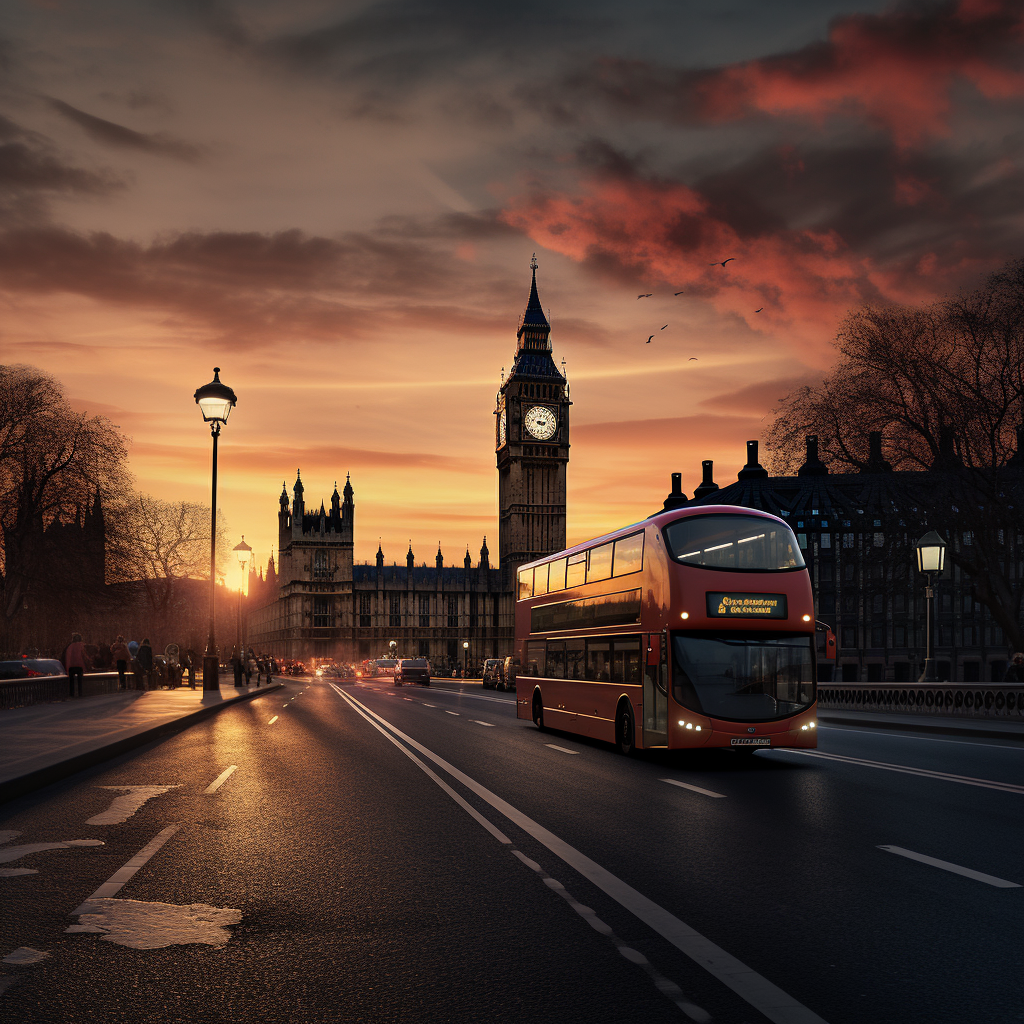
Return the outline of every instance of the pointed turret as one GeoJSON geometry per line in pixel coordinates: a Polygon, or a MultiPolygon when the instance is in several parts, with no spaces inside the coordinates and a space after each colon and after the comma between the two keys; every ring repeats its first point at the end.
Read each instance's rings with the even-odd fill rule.
{"type": "Polygon", "coordinates": [[[331,497],[331,514],[333,519],[337,519],[340,518],[340,496],[337,487],[337,483],[335,480],[334,490],[331,497]]]}
{"type": "Polygon", "coordinates": [[[411,546],[411,541],[410,539],[409,546],[406,558],[408,570],[411,572],[414,566],[414,557],[413,552],[411,546]]]}
{"type": "Polygon", "coordinates": [[[289,505],[289,499],[287,493],[286,482],[282,481],[282,491],[279,499],[279,503],[282,510],[286,512],[289,505]]]}
{"type": "Polygon", "coordinates": [[[350,474],[346,473],[346,484],[343,491],[344,497],[345,504],[352,504],[354,492],[350,482],[350,474]]]}
{"type": "Polygon", "coordinates": [[[489,552],[486,541],[486,536],[484,536],[482,546],[480,550],[480,569],[489,569],[489,552]]]}
{"type": "Polygon", "coordinates": [[[439,541],[439,545],[435,560],[436,567],[439,573],[443,567],[443,558],[440,543],[439,541]]]}
{"type": "Polygon", "coordinates": [[[382,570],[384,565],[384,555],[382,549],[382,545],[380,541],[376,555],[376,565],[379,570],[382,570]]]}
{"type": "Polygon", "coordinates": [[[550,352],[551,348],[549,337],[550,325],[541,305],[537,288],[536,273],[538,265],[535,254],[531,261],[532,277],[530,296],[517,332],[517,352],[525,350],[544,352],[550,352]]]}
{"type": "Polygon", "coordinates": [[[471,569],[472,565],[471,557],[468,545],[464,559],[464,566],[466,570],[471,569]]]}
{"type": "Polygon", "coordinates": [[[293,524],[297,524],[297,527],[301,532],[304,513],[304,501],[303,496],[304,488],[301,481],[299,470],[297,470],[297,475],[293,490],[294,495],[292,512],[293,520],[293,524]]]}

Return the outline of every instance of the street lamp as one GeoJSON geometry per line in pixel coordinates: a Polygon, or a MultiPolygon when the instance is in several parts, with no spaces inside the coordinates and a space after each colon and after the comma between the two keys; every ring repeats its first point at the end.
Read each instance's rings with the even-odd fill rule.
{"type": "Polygon", "coordinates": [[[242,628],[242,592],[245,581],[245,571],[252,552],[251,547],[245,542],[243,534],[241,543],[233,548],[238,559],[242,575],[242,584],[239,588],[238,601],[237,646],[242,658],[243,670],[246,662],[242,628]]]}
{"type": "Polygon", "coordinates": [[[463,641],[464,659],[464,667],[463,678],[468,678],[468,651],[470,646],[469,641],[463,641]]]}
{"type": "Polygon", "coordinates": [[[214,380],[197,389],[194,395],[195,401],[200,407],[205,422],[210,423],[213,446],[212,451],[211,549],[210,596],[209,608],[210,618],[208,642],[203,662],[203,691],[219,691],[219,664],[215,636],[216,557],[217,509],[217,458],[219,434],[237,400],[234,391],[219,380],[219,368],[214,367],[214,380]]]}
{"type": "Polygon", "coordinates": [[[918,569],[927,576],[926,592],[926,660],[918,683],[934,682],[934,675],[932,655],[932,640],[933,592],[932,582],[933,576],[943,571],[946,542],[934,529],[921,538],[915,545],[918,569]]]}

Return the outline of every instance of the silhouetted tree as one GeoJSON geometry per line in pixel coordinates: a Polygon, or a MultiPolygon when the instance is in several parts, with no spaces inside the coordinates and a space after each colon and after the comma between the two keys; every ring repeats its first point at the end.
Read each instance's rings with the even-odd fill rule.
{"type": "Polygon", "coordinates": [[[1024,494],[1024,263],[1021,259],[990,277],[982,289],[923,308],[865,308],[850,315],[841,327],[836,344],[840,359],[821,384],[801,387],[784,398],[766,435],[776,473],[794,468],[803,435],[817,434],[822,458],[838,471],[878,469],[870,463],[869,432],[881,431],[886,441],[885,457],[894,470],[928,470],[927,476],[896,472],[892,482],[911,541],[927,528],[936,528],[950,541],[946,557],[971,579],[976,600],[987,607],[1015,649],[1024,647],[1021,617],[1024,568],[1021,564],[1024,494]]]}

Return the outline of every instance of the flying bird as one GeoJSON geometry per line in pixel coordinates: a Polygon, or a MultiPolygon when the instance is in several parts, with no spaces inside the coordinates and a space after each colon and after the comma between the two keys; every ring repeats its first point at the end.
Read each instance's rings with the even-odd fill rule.
{"type": "Polygon", "coordinates": [[[735,259],[735,258],[731,257],[722,261],[709,264],[709,265],[714,266],[725,266],[725,264],[735,259]]]}
{"type": "Polygon", "coordinates": [[[762,307],[754,311],[756,313],[763,311],[764,307],[762,307]]]}
{"type": "Polygon", "coordinates": [[[689,357],[689,360],[687,361],[698,361],[697,358],[698,357],[689,357]]]}
{"type": "Polygon", "coordinates": [[[666,324],[659,330],[663,330],[667,328],[670,325],[666,324]]]}
{"type": "Polygon", "coordinates": [[[653,333],[648,339],[646,343],[649,344],[652,340],[654,336],[653,333]]]}
{"type": "Polygon", "coordinates": [[[645,294],[641,294],[636,297],[640,299],[653,296],[653,293],[647,293],[645,294]]]}
{"type": "Polygon", "coordinates": [[[673,294],[676,296],[680,296],[678,295],[684,294],[684,291],[678,291],[673,294]]]}

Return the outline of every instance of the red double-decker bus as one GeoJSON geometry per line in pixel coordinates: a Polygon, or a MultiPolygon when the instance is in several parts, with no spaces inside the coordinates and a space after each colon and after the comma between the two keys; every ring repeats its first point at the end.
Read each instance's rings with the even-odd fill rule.
{"type": "Polygon", "coordinates": [[[815,624],[810,578],[794,534],[783,520],[755,510],[730,506],[705,506],[667,512],[520,568],[516,609],[517,715],[538,725],[612,742],[627,755],[640,747],[673,749],[723,747],[745,750],[772,747],[816,747],[815,624]]]}

